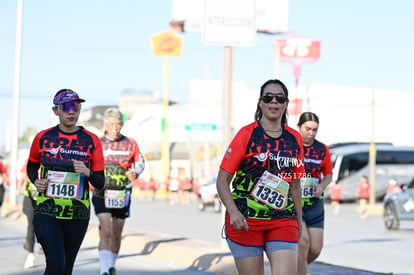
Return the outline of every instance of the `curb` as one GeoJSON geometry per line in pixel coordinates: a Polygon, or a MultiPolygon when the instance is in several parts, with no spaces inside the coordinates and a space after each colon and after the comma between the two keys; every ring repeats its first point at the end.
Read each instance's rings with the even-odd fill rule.
{"type": "Polygon", "coordinates": [[[372,214],[383,215],[384,210],[382,206],[376,205],[372,206],[368,206],[368,211],[367,209],[368,214],[372,214]]]}

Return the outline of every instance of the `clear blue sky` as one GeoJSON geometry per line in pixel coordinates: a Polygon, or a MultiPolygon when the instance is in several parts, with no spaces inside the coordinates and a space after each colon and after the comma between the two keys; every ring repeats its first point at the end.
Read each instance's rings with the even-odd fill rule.
{"type": "MultiPolygon", "coordinates": [[[[167,30],[171,14],[171,2],[167,0],[138,1],[134,0],[111,1],[107,0],[24,0],[23,25],[20,114],[19,132],[31,125],[39,130],[58,121],[50,110],[53,95],[61,88],[72,88],[87,100],[85,108],[103,104],[118,104],[122,89],[131,88],[162,91],[163,58],[152,56],[150,40],[152,36],[167,30]]],[[[414,91],[413,71],[414,53],[414,19],[413,14],[414,2],[403,0],[346,0],[319,0],[307,1],[291,0],[289,6],[289,28],[292,34],[305,35],[312,39],[321,41],[321,59],[312,65],[303,65],[300,85],[324,84],[322,83],[366,87],[414,91]]],[[[169,94],[171,99],[186,102],[188,94],[188,80],[196,78],[205,78],[208,65],[210,79],[222,79],[222,47],[203,45],[200,33],[183,33],[184,42],[182,56],[178,58],[172,58],[170,63],[169,94]]],[[[17,0],[0,1],[0,110],[0,149],[5,143],[6,120],[11,120],[13,99],[15,43],[17,0]]],[[[244,81],[249,89],[256,89],[266,80],[274,77],[274,39],[289,35],[268,35],[258,34],[256,48],[234,48],[234,63],[233,80],[244,81]]],[[[281,64],[281,78],[289,87],[294,85],[291,64],[281,64]]]]}

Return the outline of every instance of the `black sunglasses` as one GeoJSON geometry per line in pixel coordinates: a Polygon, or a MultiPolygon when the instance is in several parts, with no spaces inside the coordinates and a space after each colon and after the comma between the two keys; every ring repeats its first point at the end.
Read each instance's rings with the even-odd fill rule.
{"type": "Polygon", "coordinates": [[[283,93],[271,94],[273,93],[267,93],[261,97],[264,103],[269,103],[275,98],[278,103],[282,104],[286,102],[287,100],[287,98],[285,94],[283,93]]]}

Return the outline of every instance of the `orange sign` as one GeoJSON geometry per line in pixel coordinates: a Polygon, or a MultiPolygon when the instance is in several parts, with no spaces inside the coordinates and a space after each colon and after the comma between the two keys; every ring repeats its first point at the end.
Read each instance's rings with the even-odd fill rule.
{"type": "Polygon", "coordinates": [[[174,33],[169,31],[167,31],[152,37],[152,44],[153,56],[157,56],[176,57],[181,55],[181,51],[183,42],[183,39],[174,33]]]}

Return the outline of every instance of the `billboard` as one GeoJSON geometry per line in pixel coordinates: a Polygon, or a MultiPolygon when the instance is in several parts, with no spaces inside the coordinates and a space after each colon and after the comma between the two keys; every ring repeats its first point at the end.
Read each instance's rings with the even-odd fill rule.
{"type": "Polygon", "coordinates": [[[304,36],[292,36],[286,39],[276,39],[276,54],[281,60],[298,59],[303,59],[318,60],[320,57],[320,41],[316,40],[312,40],[304,36]]]}
{"type": "Polygon", "coordinates": [[[256,42],[255,11],[255,0],[209,0],[204,2],[204,9],[202,34],[203,42],[207,44],[211,44],[229,46],[255,46],[256,42]],[[237,9],[233,8],[237,5],[237,9]]]}

